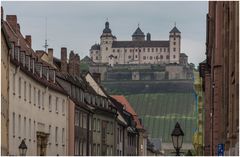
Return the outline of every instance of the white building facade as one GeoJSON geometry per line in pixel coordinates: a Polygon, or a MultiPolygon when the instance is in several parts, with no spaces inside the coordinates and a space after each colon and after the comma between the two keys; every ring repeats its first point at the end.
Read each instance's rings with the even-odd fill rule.
{"type": "Polygon", "coordinates": [[[179,60],[181,49],[181,33],[176,26],[169,32],[169,40],[151,40],[151,36],[148,32],[145,40],[145,35],[139,27],[135,31],[132,36],[132,41],[118,41],[116,37],[112,35],[111,29],[109,27],[109,22],[105,22],[105,27],[102,34],[100,38],[100,44],[95,44],[91,47],[90,52],[90,56],[92,60],[96,63],[106,63],[112,66],[115,64],[164,64],[175,63],[179,64],[179,60]]]}
{"type": "Polygon", "coordinates": [[[20,27],[17,27],[17,19],[15,15],[9,15],[4,23],[2,27],[6,28],[11,47],[10,52],[10,60],[11,60],[9,72],[9,130],[8,134],[9,142],[9,155],[19,155],[19,145],[23,140],[27,146],[27,151],[26,155],[30,156],[49,155],[60,155],[62,156],[67,155],[68,141],[67,137],[68,133],[67,117],[68,115],[68,103],[69,101],[67,96],[62,88],[55,83],[55,69],[37,58],[34,51],[31,48],[31,39],[27,38],[24,38],[20,32],[20,27]]]}

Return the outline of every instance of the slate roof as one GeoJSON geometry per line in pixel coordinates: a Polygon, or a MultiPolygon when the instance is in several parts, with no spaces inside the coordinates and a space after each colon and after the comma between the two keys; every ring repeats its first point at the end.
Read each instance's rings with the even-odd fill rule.
{"type": "Polygon", "coordinates": [[[133,34],[132,37],[139,36],[143,36],[144,37],[145,36],[141,29],[138,27],[133,34]]]}
{"type": "Polygon", "coordinates": [[[181,33],[177,28],[176,26],[169,32],[172,33],[181,33]]]}
{"type": "Polygon", "coordinates": [[[189,57],[184,53],[180,53],[180,56],[185,57],[189,57]]]}
{"type": "Polygon", "coordinates": [[[91,48],[91,50],[100,50],[100,45],[98,44],[94,44],[91,48]]]}
{"type": "Polygon", "coordinates": [[[113,41],[112,48],[121,48],[125,47],[123,48],[138,47],[169,47],[169,41],[113,41]]]}
{"type": "Polygon", "coordinates": [[[135,122],[136,122],[136,128],[141,129],[143,129],[143,126],[141,124],[137,114],[132,107],[126,98],[122,95],[112,95],[111,97],[115,99],[123,105],[124,105],[126,111],[130,113],[133,117],[135,122]]]}

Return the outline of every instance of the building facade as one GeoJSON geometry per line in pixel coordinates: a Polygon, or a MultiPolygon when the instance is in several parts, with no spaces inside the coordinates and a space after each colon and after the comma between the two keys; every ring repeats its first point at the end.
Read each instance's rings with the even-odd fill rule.
{"type": "Polygon", "coordinates": [[[147,33],[145,40],[145,35],[139,27],[135,31],[132,36],[132,41],[118,41],[116,37],[112,35],[112,32],[109,26],[109,22],[105,22],[105,27],[102,34],[100,38],[100,44],[95,44],[91,47],[90,52],[90,56],[93,61],[97,63],[106,63],[112,66],[115,64],[162,64],[175,63],[179,64],[180,55],[181,49],[181,33],[176,26],[169,32],[169,40],[151,40],[151,34],[147,33]]]}
{"type": "MultiPolygon", "coordinates": [[[[9,104],[9,73],[10,57],[9,53],[10,47],[10,43],[9,43],[6,31],[3,26],[2,28],[1,26],[1,155],[8,155],[8,146],[9,148],[8,134],[9,128],[8,129],[9,104]]],[[[3,9],[1,8],[2,13],[1,20],[1,24],[3,24],[3,9]]]]}
{"type": "Polygon", "coordinates": [[[200,65],[200,75],[203,79],[204,100],[205,112],[205,121],[209,123],[205,123],[204,138],[204,155],[218,155],[218,148],[219,144],[224,144],[224,155],[239,155],[239,79],[239,2],[237,1],[216,2],[210,1],[209,4],[209,8],[207,16],[207,21],[206,62],[202,62],[200,65]]]}
{"type": "Polygon", "coordinates": [[[55,78],[56,70],[47,63],[39,59],[31,47],[31,36],[23,37],[20,31],[20,26],[17,22],[17,15],[7,15],[2,27],[5,28],[11,45],[10,54],[9,83],[9,102],[9,130],[8,134],[9,146],[9,155],[19,155],[19,145],[23,139],[28,147],[26,155],[67,155],[67,130],[67,113],[68,99],[66,94],[62,88],[56,83],[55,78]]]}

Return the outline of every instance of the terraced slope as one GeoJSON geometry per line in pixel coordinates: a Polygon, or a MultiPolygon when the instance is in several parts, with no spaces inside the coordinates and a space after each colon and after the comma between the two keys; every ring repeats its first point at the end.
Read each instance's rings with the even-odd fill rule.
{"type": "Polygon", "coordinates": [[[196,119],[194,115],[195,107],[194,97],[193,93],[152,93],[140,94],[126,95],[126,97],[135,110],[142,120],[145,127],[148,131],[151,138],[162,138],[162,142],[171,142],[171,137],[170,135],[175,125],[176,121],[179,122],[185,134],[184,141],[191,143],[192,141],[192,136],[195,130],[196,126],[196,119]]]}

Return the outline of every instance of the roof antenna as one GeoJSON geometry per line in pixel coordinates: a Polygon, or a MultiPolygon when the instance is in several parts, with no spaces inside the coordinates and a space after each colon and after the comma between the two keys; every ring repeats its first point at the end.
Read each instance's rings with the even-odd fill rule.
{"type": "Polygon", "coordinates": [[[47,43],[47,17],[45,17],[45,43],[43,47],[45,48],[45,52],[47,52],[47,49],[49,45],[47,43]]]}
{"type": "Polygon", "coordinates": [[[138,23],[138,28],[140,25],[140,23],[138,23]]]}
{"type": "Polygon", "coordinates": [[[174,22],[174,26],[176,27],[176,22],[174,22]]]}

